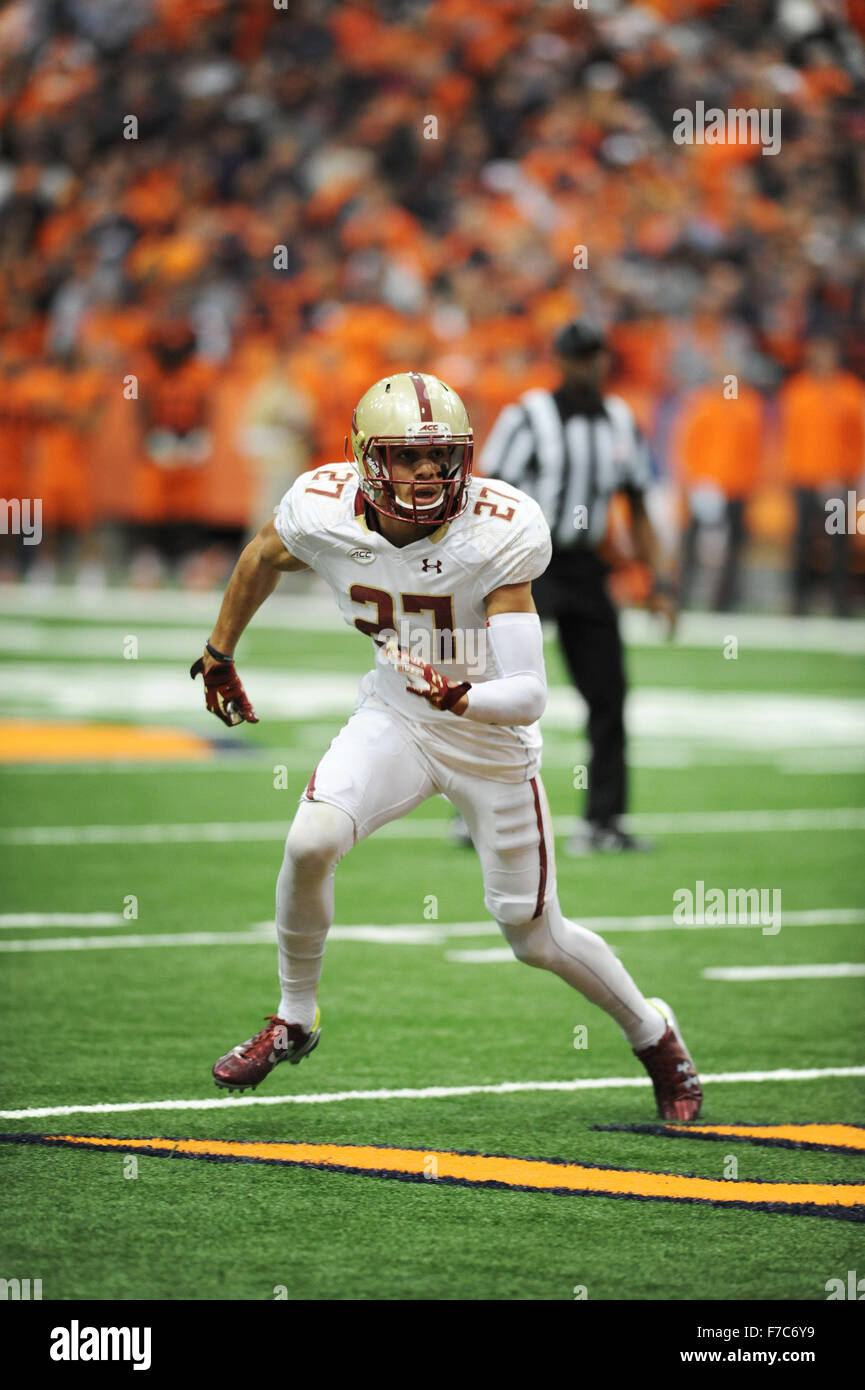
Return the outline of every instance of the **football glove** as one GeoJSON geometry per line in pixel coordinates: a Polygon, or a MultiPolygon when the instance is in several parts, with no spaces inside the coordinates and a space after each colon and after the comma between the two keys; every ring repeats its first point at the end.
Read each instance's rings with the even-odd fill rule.
{"type": "Polygon", "coordinates": [[[199,674],[203,675],[207,709],[230,727],[243,722],[258,723],[258,719],[245,692],[233,662],[215,664],[205,671],[203,658],[199,658],[190,668],[190,676],[194,680],[199,674]]]}
{"type": "Polygon", "coordinates": [[[390,638],[383,646],[383,659],[401,674],[408,678],[407,691],[426,699],[433,707],[448,712],[472,688],[469,682],[454,683],[428,663],[418,662],[400,648],[396,638],[390,638]]]}

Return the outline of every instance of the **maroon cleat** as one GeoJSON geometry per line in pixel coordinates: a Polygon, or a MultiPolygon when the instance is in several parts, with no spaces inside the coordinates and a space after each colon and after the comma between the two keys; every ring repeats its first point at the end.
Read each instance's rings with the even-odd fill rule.
{"type": "Polygon", "coordinates": [[[239,1091],[249,1088],[255,1089],[277,1064],[286,1061],[296,1065],[317,1046],[320,1037],[319,1014],[317,1010],[312,1031],[306,1032],[300,1025],[288,1023],[275,1015],[267,1015],[268,1025],[252,1038],[228,1052],[215,1063],[212,1074],[217,1086],[239,1091]]]}
{"type": "Polygon", "coordinates": [[[652,998],[651,1003],[655,1005],[666,1019],[668,1026],[660,1041],[646,1050],[634,1053],[644,1065],[652,1081],[660,1119],[681,1121],[694,1120],[699,1117],[703,1096],[697,1071],[682,1038],[674,1012],[661,1000],[652,998]]]}

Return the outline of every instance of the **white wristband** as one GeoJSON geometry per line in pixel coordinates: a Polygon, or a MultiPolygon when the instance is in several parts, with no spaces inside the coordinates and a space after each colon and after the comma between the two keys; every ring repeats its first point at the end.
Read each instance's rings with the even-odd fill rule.
{"type": "Polygon", "coordinates": [[[543,652],[543,640],[540,619],[536,613],[509,612],[492,615],[487,624],[487,643],[499,678],[472,684],[467,696],[468,703],[463,717],[486,723],[510,725],[524,725],[534,723],[542,714],[546,705],[547,691],[543,652]]]}

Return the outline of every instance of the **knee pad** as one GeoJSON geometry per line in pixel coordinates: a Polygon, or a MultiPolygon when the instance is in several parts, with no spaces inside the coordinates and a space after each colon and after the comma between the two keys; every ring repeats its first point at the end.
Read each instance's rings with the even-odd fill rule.
{"type": "Polygon", "coordinates": [[[515,956],[520,962],[541,969],[549,968],[548,950],[550,942],[546,913],[534,920],[508,921],[497,918],[498,924],[515,956]]]}
{"type": "Polygon", "coordinates": [[[314,870],[332,868],[354,845],[354,823],[345,811],[324,802],[304,801],[299,807],[286,841],[285,856],[296,868],[314,870]]]}
{"type": "Polygon", "coordinates": [[[533,923],[533,916],[536,906],[536,895],[512,895],[491,889],[485,891],[484,902],[487,910],[503,930],[507,927],[523,927],[527,930],[533,923]]]}

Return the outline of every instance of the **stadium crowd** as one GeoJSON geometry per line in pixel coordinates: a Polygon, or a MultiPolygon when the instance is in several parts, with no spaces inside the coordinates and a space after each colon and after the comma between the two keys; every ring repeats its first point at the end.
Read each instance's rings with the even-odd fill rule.
{"type": "MultiPolygon", "coordinates": [[[[0,9],[0,497],[41,497],[46,541],[38,548],[8,547],[0,577],[72,558],[83,575],[130,567],[134,582],[153,582],[167,564],[191,584],[212,582],[246,529],[263,517],[299,470],[339,458],[353,404],[386,371],[420,365],[463,393],[481,439],[503,405],[529,386],[553,384],[550,339],[568,318],[587,313],[606,325],[613,350],[612,388],[629,400],[651,442],[657,472],[677,501],[689,585],[699,530],[733,500],[742,535],[777,545],[800,567],[816,498],[860,482],[865,454],[865,0],[646,0],[638,6],[599,0],[582,9],[566,0],[287,0],[13,0],[0,9]],[[717,108],[781,109],[782,149],[774,156],[749,143],[674,143],[674,112],[700,101],[717,108]],[[739,397],[721,390],[734,375],[739,397]]],[[[800,573],[794,598],[803,607],[808,584],[800,573]]]]}

